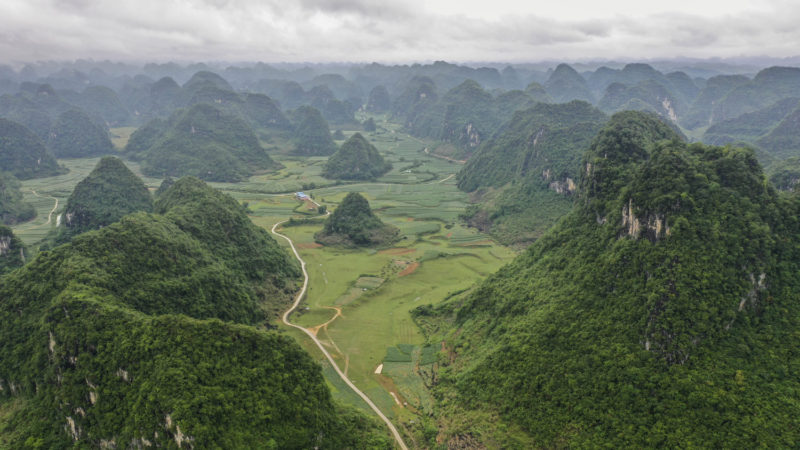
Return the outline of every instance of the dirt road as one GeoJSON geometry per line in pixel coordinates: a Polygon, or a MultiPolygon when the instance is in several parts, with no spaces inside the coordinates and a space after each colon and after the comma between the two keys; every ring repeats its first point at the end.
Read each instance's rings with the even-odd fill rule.
{"type": "Polygon", "coordinates": [[[295,298],[294,302],[290,308],[283,313],[282,320],[286,325],[300,330],[304,333],[314,342],[330,363],[342,380],[358,395],[367,403],[370,407],[385,423],[390,430],[400,448],[404,450],[408,449],[397,429],[392,423],[368,397],[354,385],[340,369],[330,354],[323,346],[314,333],[304,327],[294,324],[288,320],[290,316],[300,304],[308,288],[309,278],[305,262],[300,256],[292,240],[288,237],[276,231],[277,227],[289,220],[285,220],[274,224],[271,231],[274,235],[279,236],[288,242],[296,258],[300,263],[304,279],[302,287],[295,298]]]}

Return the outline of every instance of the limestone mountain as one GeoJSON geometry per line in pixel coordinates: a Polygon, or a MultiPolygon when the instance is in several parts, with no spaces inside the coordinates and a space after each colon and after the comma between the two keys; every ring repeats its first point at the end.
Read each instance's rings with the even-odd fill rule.
{"type": "Polygon", "coordinates": [[[0,117],[0,166],[2,170],[10,173],[19,179],[25,179],[45,177],[57,175],[66,172],[58,164],[54,157],[47,150],[43,142],[32,132],[24,126],[15,122],[0,117]]]}
{"type": "Polygon", "coordinates": [[[800,97],[800,68],[792,67],[771,67],[762,70],[750,81],[733,89],[720,101],[714,105],[712,114],[714,122],[720,121],[737,117],[745,113],[753,112],[766,107],[780,100],[793,97],[800,97]]]}
{"type": "Polygon", "coordinates": [[[128,125],[132,122],[132,118],[131,114],[124,105],[115,91],[105,86],[89,86],[80,93],[68,93],[62,94],[65,100],[78,107],[92,116],[97,117],[110,127],[118,127],[128,125]]]}
{"type": "Polygon", "coordinates": [[[192,175],[209,181],[241,181],[257,172],[275,168],[277,165],[261,146],[252,128],[239,116],[226,113],[211,105],[202,103],[185,110],[178,110],[165,122],[155,122],[147,125],[133,134],[126,152],[131,158],[142,161],[142,173],[154,176],[168,176],[179,177],[185,175],[192,175]]]}
{"type": "Polygon", "coordinates": [[[323,117],[319,110],[310,106],[301,106],[292,112],[291,116],[294,123],[293,137],[294,147],[293,153],[306,156],[325,156],[333,154],[337,149],[330,132],[329,126],[327,122],[323,117]]]}
{"type": "Polygon", "coordinates": [[[585,79],[571,66],[562,63],[557,66],[555,70],[551,73],[544,85],[549,96],[557,103],[565,103],[574,100],[582,100],[590,103],[594,103],[594,97],[589,89],[585,79]]]}
{"type": "Polygon", "coordinates": [[[243,103],[241,107],[243,115],[252,122],[253,126],[257,128],[263,128],[283,130],[287,130],[291,128],[291,123],[281,110],[277,102],[271,98],[263,94],[247,93],[243,95],[243,103]]]}
{"type": "MultiPolygon", "coordinates": [[[[671,128],[641,112],[616,114],[592,143],[582,164],[579,195],[573,210],[523,254],[472,291],[437,308],[420,308],[415,315],[436,343],[442,338],[450,356],[443,359],[435,392],[455,402],[442,406],[441,417],[500,417],[505,425],[481,433],[482,444],[515,447],[626,447],[679,446],[689,442],[701,447],[766,445],[791,446],[800,437],[793,425],[800,408],[794,397],[800,383],[793,374],[800,337],[795,334],[800,317],[798,262],[800,230],[795,219],[800,203],[796,197],[782,197],[769,186],[751,150],[683,143],[671,128]]],[[[469,423],[452,433],[468,433],[469,423]]]]}
{"type": "Polygon", "coordinates": [[[689,129],[712,125],[715,122],[719,121],[714,115],[715,105],[721,102],[724,97],[735,88],[747,84],[750,80],[746,76],[740,75],[720,75],[709,78],[705,86],[701,90],[691,105],[687,113],[681,121],[681,125],[689,129]]]}
{"type": "Polygon", "coordinates": [[[714,123],[705,132],[702,139],[704,143],[715,145],[723,145],[735,142],[748,142],[752,143],[769,133],[785,118],[800,105],[800,98],[795,97],[782,100],[760,110],[743,114],[735,118],[714,123]]]}
{"type": "Polygon", "coordinates": [[[788,114],[766,135],[760,138],[756,142],[757,145],[772,155],[779,158],[783,158],[800,156],[800,134],[797,133],[800,128],[800,104],[788,114]]]}
{"type": "Polygon", "coordinates": [[[391,100],[387,88],[382,85],[378,85],[371,90],[366,105],[366,111],[373,113],[383,113],[388,111],[391,107],[391,100]]]}
{"type": "Polygon", "coordinates": [[[11,225],[33,219],[36,215],[36,210],[28,203],[24,202],[20,187],[19,181],[9,173],[0,172],[0,224],[4,223],[11,225]]]}
{"type": "Polygon", "coordinates": [[[662,116],[666,119],[677,123],[686,111],[688,107],[681,98],[664,85],[654,80],[646,80],[633,85],[627,85],[619,83],[613,83],[607,87],[597,106],[605,112],[610,113],[627,110],[640,110],[649,111],[662,116]]]}
{"type": "Polygon", "coordinates": [[[108,156],[101,159],[87,177],[76,185],[66,204],[63,222],[65,229],[61,240],[66,240],[71,236],[91,230],[102,228],[120,220],[124,216],[138,211],[151,212],[153,207],[152,197],[141,179],[134,174],[121,160],[115,157],[108,156]]]}
{"type": "Polygon", "coordinates": [[[326,221],[323,230],[315,234],[315,241],[327,245],[358,246],[370,246],[391,244],[400,238],[400,230],[391,225],[385,224],[373,213],[366,198],[356,192],[350,192],[342,201],[326,221]]]}
{"type": "Polygon", "coordinates": [[[532,106],[535,102],[523,91],[509,91],[494,97],[475,81],[467,80],[449,91],[439,99],[435,106],[425,110],[410,121],[408,130],[415,136],[432,138],[452,144],[463,150],[465,154],[460,156],[468,156],[482,143],[497,131],[517,110],[532,106]]]}
{"type": "Polygon", "coordinates": [[[394,99],[391,110],[392,116],[402,121],[405,126],[409,126],[417,116],[435,105],[438,99],[437,87],[435,82],[430,78],[426,76],[415,76],[405,84],[401,93],[394,99]]]}
{"type": "Polygon", "coordinates": [[[79,158],[106,155],[114,152],[113,145],[109,137],[107,130],[100,126],[85,113],[79,110],[70,110],[60,114],[51,129],[48,146],[57,158],[79,158]]]}
{"type": "Polygon", "coordinates": [[[349,180],[371,180],[381,176],[391,169],[391,163],[386,162],[371,143],[359,133],[355,133],[346,141],[341,146],[328,160],[323,169],[322,175],[327,178],[349,180]]]}
{"type": "Polygon", "coordinates": [[[520,111],[472,156],[457,175],[459,189],[477,194],[481,203],[470,208],[465,216],[470,224],[493,234],[503,242],[521,244],[532,240],[539,236],[559,217],[569,210],[571,202],[570,196],[576,192],[582,155],[607,118],[601,111],[582,101],[575,101],[565,104],[537,104],[531,108],[520,111]]]}
{"type": "Polygon", "coordinates": [[[10,271],[23,266],[26,260],[25,247],[22,241],[16,237],[11,229],[1,224],[0,225],[0,276],[10,271]]]}
{"type": "Polygon", "coordinates": [[[6,414],[0,428],[0,442],[12,448],[35,447],[51,448],[116,446],[120,448],[153,446],[172,447],[216,446],[225,448],[390,447],[386,433],[359,412],[343,409],[333,402],[319,366],[290,338],[263,329],[269,311],[286,306],[294,280],[300,273],[296,264],[266,231],[250,223],[243,208],[231,197],[214,192],[197,179],[182,179],[175,183],[155,206],[161,214],[135,213],[107,227],[77,236],[72,242],[41,253],[25,267],[0,279],[0,388],[0,405],[6,414]]]}

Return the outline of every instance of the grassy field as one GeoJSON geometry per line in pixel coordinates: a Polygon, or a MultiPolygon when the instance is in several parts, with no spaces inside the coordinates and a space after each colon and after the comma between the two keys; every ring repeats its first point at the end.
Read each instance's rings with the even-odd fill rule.
{"type": "MultiPolygon", "coordinates": [[[[310,217],[317,215],[292,197],[293,191],[304,190],[331,211],[351,191],[362,192],[382,220],[398,227],[404,236],[392,249],[346,249],[322,247],[314,242],[313,234],[322,228],[322,221],[284,228],[283,232],[294,240],[307,265],[310,277],[309,291],[293,321],[314,331],[334,357],[341,369],[403,430],[420,423],[432,403],[419,372],[437,359],[436,346],[423,348],[424,338],[408,313],[419,305],[439,303],[451,293],[469,288],[513,258],[512,251],[495,243],[487,236],[460,224],[457,217],[466,207],[467,195],[457,190],[454,176],[460,165],[425,155],[426,143],[399,132],[396,125],[379,121],[379,132],[365,134],[393,164],[393,170],[376,182],[352,184],[338,184],[319,176],[326,158],[299,158],[279,154],[274,157],[285,167],[278,171],[257,175],[242,183],[210,183],[247,205],[253,222],[266,229],[301,212],[310,217]],[[383,374],[374,373],[380,364],[384,364],[383,374]]],[[[25,199],[36,206],[39,215],[35,220],[15,227],[15,232],[28,244],[33,244],[51,230],[74,186],[94,168],[98,158],[59,161],[71,170],[66,175],[22,182],[25,199]],[[59,204],[49,225],[46,221],[57,200],[59,204]]],[[[365,403],[343,384],[313,343],[297,330],[281,326],[282,331],[292,336],[319,361],[334,396],[340,401],[369,410],[365,403]]],[[[133,129],[114,129],[115,145],[122,146],[133,129]]],[[[162,179],[142,177],[148,187],[155,191],[162,179]]],[[[125,161],[129,168],[141,176],[138,163],[125,161]]]]}

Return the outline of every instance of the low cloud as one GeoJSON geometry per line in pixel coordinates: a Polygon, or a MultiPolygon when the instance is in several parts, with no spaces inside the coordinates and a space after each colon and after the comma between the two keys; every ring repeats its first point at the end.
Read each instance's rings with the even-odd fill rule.
{"type": "Polygon", "coordinates": [[[781,7],[783,0],[776,0],[771,8],[707,17],[675,12],[632,17],[622,14],[589,20],[573,20],[536,14],[474,15],[428,13],[420,2],[387,2],[376,0],[300,0],[295,3],[275,0],[186,0],[178,3],[159,0],[118,0],[114,2],[95,0],[7,0],[0,4],[0,54],[5,62],[84,58],[130,60],[230,60],[299,61],[424,61],[443,59],[454,61],[528,61],[546,59],[624,58],[631,59],[686,57],[794,56],[798,53],[800,8],[781,7]]]}

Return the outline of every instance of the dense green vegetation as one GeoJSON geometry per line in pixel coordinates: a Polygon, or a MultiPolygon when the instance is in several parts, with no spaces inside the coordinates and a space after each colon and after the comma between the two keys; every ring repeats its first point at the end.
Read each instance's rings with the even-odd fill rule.
{"type": "Polygon", "coordinates": [[[218,181],[239,181],[257,172],[278,167],[261,146],[251,127],[238,116],[225,113],[211,105],[202,103],[185,110],[179,110],[170,117],[166,123],[157,119],[136,132],[131,137],[126,152],[132,159],[141,160],[143,173],[154,176],[174,176],[193,175],[205,180],[218,181]]]}
{"type": "Polygon", "coordinates": [[[469,192],[480,190],[481,205],[469,209],[465,216],[469,223],[493,234],[505,243],[522,243],[529,242],[539,236],[559,217],[569,210],[570,201],[560,198],[575,192],[583,153],[606,119],[602,112],[582,101],[575,101],[565,104],[538,104],[528,109],[520,111],[490,140],[481,146],[458,174],[458,188],[469,192]]]}
{"type": "Polygon", "coordinates": [[[19,181],[11,175],[6,173],[0,172],[0,224],[4,223],[9,225],[29,220],[35,217],[36,213],[35,209],[30,204],[23,202],[19,181]]]}
{"type": "Polygon", "coordinates": [[[111,127],[117,127],[129,124],[132,120],[131,114],[123,104],[119,98],[115,91],[105,86],[89,86],[80,94],[67,91],[65,99],[90,115],[98,118],[111,127]]]}
{"type": "Polygon", "coordinates": [[[25,247],[21,240],[16,237],[11,229],[1,224],[0,225],[0,275],[22,266],[25,262],[25,247]]]}
{"type": "Polygon", "coordinates": [[[767,134],[788,115],[800,105],[800,98],[788,98],[780,101],[766,108],[716,123],[709,127],[703,135],[703,143],[715,145],[722,145],[739,141],[753,142],[758,138],[767,134]]]}
{"type": "Polygon", "coordinates": [[[324,177],[332,179],[361,180],[372,180],[391,170],[392,165],[384,160],[375,147],[370,143],[359,133],[355,133],[346,141],[342,144],[338,151],[331,156],[326,163],[322,173],[324,177]]]}
{"type": "Polygon", "coordinates": [[[63,172],[53,156],[48,152],[43,143],[35,134],[22,125],[9,120],[0,118],[0,166],[2,170],[10,173],[19,179],[25,179],[57,175],[63,172]]]}
{"type": "Polygon", "coordinates": [[[747,84],[749,79],[742,75],[720,75],[709,78],[703,88],[692,103],[687,113],[681,120],[681,125],[689,129],[694,129],[699,127],[708,126],[720,120],[714,116],[714,108],[728,93],[737,87],[747,84]]]}
{"type": "MultiPolygon", "coordinates": [[[[444,359],[435,391],[442,402],[442,418],[452,414],[481,417],[468,411],[482,410],[498,415],[541,447],[618,447],[690,446],[709,447],[795,446],[800,437],[793,424],[800,409],[795,393],[798,388],[797,326],[799,319],[797,198],[780,197],[766,182],[751,150],[684,144],[671,129],[648,115],[631,112],[615,115],[593,142],[584,160],[579,199],[571,213],[520,257],[470,293],[434,310],[419,308],[417,318],[433,336],[444,337],[451,357],[444,359]]],[[[503,435],[502,426],[478,438],[489,441],[503,435]]],[[[470,424],[453,433],[470,433],[470,424]]]]}
{"type": "Polygon", "coordinates": [[[208,187],[197,179],[183,178],[162,195],[156,205],[159,214],[135,213],[102,229],[77,236],[69,243],[38,255],[31,263],[0,281],[0,388],[1,403],[25,399],[0,425],[3,444],[15,448],[30,446],[53,448],[116,446],[196,446],[283,448],[389,446],[386,436],[373,422],[352,411],[344,411],[333,404],[319,367],[289,338],[245,325],[263,324],[269,310],[285,306],[292,279],[300,275],[297,266],[265,231],[252,225],[237,201],[208,187]]]}
{"type": "Polygon", "coordinates": [[[113,146],[106,130],[95,123],[90,117],[80,110],[70,110],[59,115],[50,133],[49,146],[55,156],[59,158],[72,158],[98,156],[113,153],[113,146]]]}
{"type": "Polygon", "coordinates": [[[800,155],[800,134],[797,133],[800,128],[800,105],[779,122],[769,133],[756,141],[756,144],[771,155],[778,158],[785,158],[800,155]]]}
{"type": "Polygon", "coordinates": [[[137,211],[151,212],[153,207],[151,195],[141,179],[128,169],[122,161],[115,157],[108,156],[101,159],[91,173],[77,185],[68,199],[64,213],[64,227],[59,238],[62,242],[73,236],[91,230],[102,228],[120,220],[124,216],[137,211]]]}
{"type": "Polygon", "coordinates": [[[760,71],[753,79],[744,84],[735,87],[731,90],[718,102],[714,104],[713,113],[714,121],[720,121],[737,117],[746,113],[757,111],[784,99],[794,97],[800,97],[800,68],[794,67],[770,67],[760,71]]]}
{"type": "Polygon", "coordinates": [[[776,189],[786,191],[793,191],[800,180],[800,157],[793,157],[779,162],[770,175],[769,180],[776,189]]]}
{"type": "Polygon", "coordinates": [[[563,103],[575,100],[581,100],[592,103],[594,102],[594,97],[589,89],[585,79],[571,66],[562,63],[558,65],[548,78],[544,86],[549,96],[557,103],[563,103]]]}
{"type": "Polygon", "coordinates": [[[512,91],[503,93],[495,98],[475,81],[467,80],[444,94],[434,106],[424,110],[409,120],[409,131],[415,136],[432,138],[453,144],[466,151],[467,156],[500,128],[517,110],[532,106],[536,102],[522,91],[512,91]]]}
{"type": "Polygon", "coordinates": [[[373,113],[386,113],[391,107],[391,101],[388,90],[382,85],[378,85],[371,90],[366,104],[366,111],[373,113]]]}
{"type": "Polygon", "coordinates": [[[619,83],[613,83],[607,87],[603,96],[598,103],[598,108],[608,113],[626,110],[636,110],[649,111],[661,115],[666,119],[676,122],[682,117],[687,109],[687,105],[666,86],[651,79],[647,79],[633,85],[626,85],[619,83]]]}
{"type": "Polygon", "coordinates": [[[292,119],[294,123],[293,138],[295,147],[293,153],[306,156],[325,156],[333,154],[337,149],[330,132],[329,126],[318,109],[310,106],[301,106],[292,112],[292,119]]]}
{"type": "Polygon", "coordinates": [[[325,222],[323,230],[315,235],[315,240],[326,245],[363,246],[388,245],[400,239],[400,232],[396,227],[384,223],[373,213],[367,200],[360,194],[356,192],[350,192],[342,201],[336,209],[325,222]]]}

